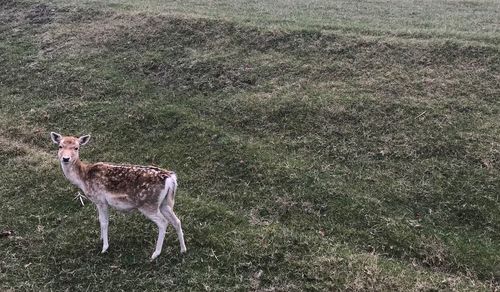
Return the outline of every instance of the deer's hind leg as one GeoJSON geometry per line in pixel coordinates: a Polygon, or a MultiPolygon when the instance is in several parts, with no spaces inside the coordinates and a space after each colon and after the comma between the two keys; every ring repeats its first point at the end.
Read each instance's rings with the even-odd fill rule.
{"type": "Polygon", "coordinates": [[[159,256],[162,250],[162,247],[164,240],[166,229],[168,225],[168,221],[160,211],[161,210],[157,209],[154,211],[149,210],[145,209],[140,209],[141,213],[142,213],[148,218],[154,222],[158,226],[159,232],[156,245],[156,248],[154,252],[151,257],[152,260],[159,256]]]}
{"type": "Polygon", "coordinates": [[[183,230],[182,229],[181,222],[175,214],[172,209],[167,203],[167,200],[165,200],[161,203],[160,208],[161,212],[164,217],[172,224],[175,229],[178,236],[179,241],[180,245],[180,249],[181,253],[182,253],[186,252],[186,248],[184,240],[183,230]]]}

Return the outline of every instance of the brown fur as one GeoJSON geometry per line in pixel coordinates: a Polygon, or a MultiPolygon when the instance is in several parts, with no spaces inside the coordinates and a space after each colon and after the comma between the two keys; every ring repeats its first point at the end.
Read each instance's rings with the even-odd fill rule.
{"type": "MultiPolygon", "coordinates": [[[[174,172],[166,170],[153,166],[123,165],[116,165],[104,163],[87,164],[80,161],[77,155],[73,160],[72,168],[75,172],[79,180],[85,182],[85,188],[90,196],[97,192],[105,191],[116,195],[116,197],[132,204],[137,208],[147,205],[157,205],[158,201],[158,197],[165,184],[165,179],[171,176],[174,172]]],[[[76,137],[64,137],[61,141],[60,145],[59,156],[71,156],[71,152],[78,151],[79,145],[79,139],[76,137]]]]}
{"type": "Polygon", "coordinates": [[[165,185],[165,179],[169,177],[174,173],[170,171],[151,166],[115,165],[100,163],[83,165],[82,174],[83,180],[90,182],[87,186],[92,193],[101,190],[114,194],[116,198],[139,208],[144,206],[147,207],[157,207],[160,194],[165,185]]]}

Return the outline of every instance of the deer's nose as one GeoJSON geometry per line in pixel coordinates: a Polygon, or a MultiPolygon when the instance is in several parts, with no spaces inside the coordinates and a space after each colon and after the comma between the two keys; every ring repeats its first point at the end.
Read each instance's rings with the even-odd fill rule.
{"type": "Polygon", "coordinates": [[[63,157],[62,160],[64,162],[69,162],[70,158],[63,157]]]}

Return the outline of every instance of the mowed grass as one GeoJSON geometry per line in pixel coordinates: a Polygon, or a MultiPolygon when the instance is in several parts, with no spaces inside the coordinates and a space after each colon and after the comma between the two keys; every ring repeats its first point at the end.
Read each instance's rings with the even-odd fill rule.
{"type": "MultiPolygon", "coordinates": [[[[0,290],[394,290],[494,290],[500,288],[500,102],[500,53],[493,24],[482,35],[466,22],[445,33],[420,27],[422,38],[399,33],[391,24],[375,17],[358,21],[366,26],[381,21],[377,31],[351,27],[329,30],[312,25],[313,17],[303,18],[304,29],[282,26],[270,28],[272,18],[282,24],[277,8],[260,25],[241,16],[248,6],[222,8],[206,13],[192,2],[165,2],[172,7],[190,12],[172,13],[163,6],[112,6],[90,2],[76,4],[3,1],[0,12],[0,174],[0,231],[13,230],[13,235],[0,237],[0,290]],[[48,134],[50,130],[73,135],[92,134],[91,143],[80,151],[83,160],[153,164],[177,171],[180,185],[175,208],[183,223],[188,253],[180,256],[176,234],[170,227],[161,257],[150,263],[158,228],[139,214],[111,213],[110,252],[101,256],[96,209],[88,202],[83,207],[73,199],[78,191],[65,180],[55,158],[56,150],[48,134]]],[[[497,13],[495,2],[423,1],[429,14],[446,3],[457,18],[468,6],[485,8],[475,21],[489,23],[497,13]]],[[[358,3],[383,8],[379,2],[358,3]]],[[[415,16],[418,23],[426,23],[426,18],[415,16]]]]}

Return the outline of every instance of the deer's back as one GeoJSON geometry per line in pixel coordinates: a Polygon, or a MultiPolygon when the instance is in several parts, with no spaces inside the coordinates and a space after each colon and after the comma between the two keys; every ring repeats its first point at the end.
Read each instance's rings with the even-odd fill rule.
{"type": "MultiPolygon", "coordinates": [[[[165,181],[174,174],[173,172],[152,166],[124,165],[117,165],[102,163],[96,163],[89,166],[86,171],[87,181],[91,182],[88,188],[92,195],[104,194],[108,202],[112,205],[123,205],[123,207],[138,208],[146,204],[157,206],[160,194],[165,190],[165,181]]],[[[120,209],[122,207],[114,206],[120,209]]]]}

